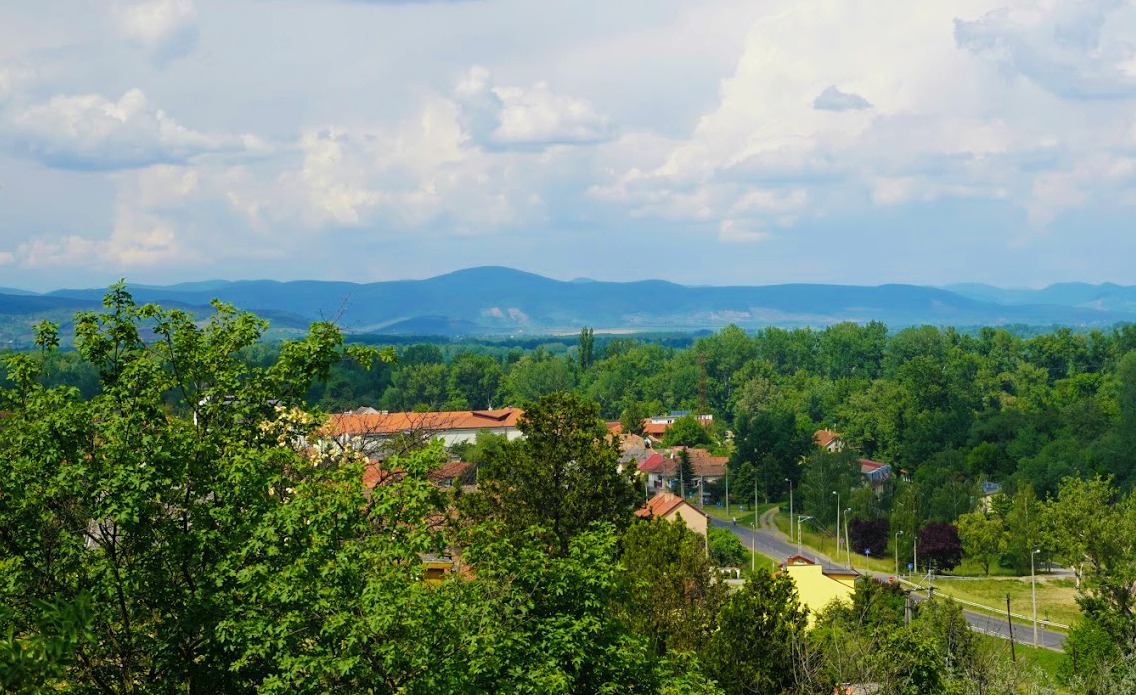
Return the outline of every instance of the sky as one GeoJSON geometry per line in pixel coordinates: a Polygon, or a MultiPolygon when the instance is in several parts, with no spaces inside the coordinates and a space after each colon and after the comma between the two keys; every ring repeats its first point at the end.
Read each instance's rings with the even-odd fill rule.
{"type": "Polygon", "coordinates": [[[855,284],[984,282],[1005,287],[1038,287],[1064,281],[1136,283],[1136,0],[618,0],[0,0],[0,286],[34,289],[105,285],[123,277],[138,283],[257,278],[369,281],[426,277],[478,265],[504,265],[563,279],[633,280],[651,278],[710,285],[815,282],[855,284]]]}

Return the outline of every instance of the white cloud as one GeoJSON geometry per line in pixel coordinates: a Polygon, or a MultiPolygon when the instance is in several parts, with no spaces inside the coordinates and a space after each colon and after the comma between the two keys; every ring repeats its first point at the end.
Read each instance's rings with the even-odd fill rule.
{"type": "Polygon", "coordinates": [[[145,0],[117,5],[113,10],[118,30],[122,36],[143,46],[159,64],[163,64],[171,60],[188,54],[195,48],[198,38],[197,13],[193,0],[145,0]]]}
{"type": "Polygon", "coordinates": [[[147,213],[120,207],[116,214],[112,232],[108,238],[98,239],[74,234],[55,237],[38,237],[22,243],[13,251],[2,252],[0,256],[6,256],[9,262],[25,269],[44,269],[58,267],[96,268],[108,266],[126,268],[147,267],[175,260],[194,260],[202,257],[191,253],[180,243],[176,226],[169,221],[147,213]]]}
{"type": "Polygon", "coordinates": [[[120,206],[116,212],[111,235],[104,239],[72,235],[56,239],[42,238],[21,245],[14,254],[21,265],[30,268],[55,266],[94,267],[105,266],[131,268],[148,267],[174,260],[200,260],[203,256],[191,252],[180,242],[177,226],[170,221],[152,214],[120,206]]]}
{"type": "Polygon", "coordinates": [[[996,10],[1005,0],[969,0],[959,3],[917,3],[883,0],[868,7],[831,0],[780,3],[755,23],[733,75],[722,81],[718,106],[705,114],[691,134],[650,167],[639,163],[590,191],[596,198],[628,206],[631,215],[716,224],[719,239],[762,238],[805,217],[859,212],[867,207],[929,202],[944,198],[975,198],[1010,202],[1028,211],[1035,223],[1053,220],[1053,210],[1074,207],[1091,199],[1081,190],[1099,184],[1068,174],[1124,141],[1124,110],[1067,103],[1051,86],[1062,79],[1092,94],[1106,75],[1117,89],[1124,84],[1101,67],[1130,48],[1110,39],[1135,5],[1120,0],[1078,3],[1048,0],[1040,11],[1032,2],[1015,2],[1013,10],[996,10]],[[1037,44],[1052,42],[1051,60],[1018,65],[1024,35],[1037,44]],[[1007,80],[1005,61],[1009,61],[1046,89],[1022,80],[1007,80]],[[1062,50],[1080,58],[1075,71],[1061,64],[1062,50]],[[1031,11],[1042,17],[1030,31],[1020,28],[1031,11]],[[1051,178],[1077,188],[1057,195],[1051,178]],[[794,190],[793,196],[769,197],[777,190],[794,190]],[[1055,202],[1038,204],[1044,194],[1055,202]]]}
{"type": "Polygon", "coordinates": [[[997,62],[1007,71],[1020,74],[1061,96],[1073,98],[1111,98],[1136,95],[1136,77],[1129,68],[1136,58],[1132,37],[1136,27],[1136,7],[1127,0],[1047,0],[1033,3],[1017,3],[991,11],[974,20],[957,20],[955,32],[959,45],[976,54],[997,62]]]}
{"type": "Polygon", "coordinates": [[[611,129],[607,117],[601,114],[586,100],[554,93],[546,82],[538,82],[530,87],[495,86],[488,70],[475,66],[458,83],[454,91],[454,98],[460,109],[466,129],[481,144],[505,147],[540,147],[558,144],[575,144],[600,142],[610,137],[611,129]]]}
{"type": "Polygon", "coordinates": [[[720,222],[718,236],[720,240],[730,243],[752,243],[766,240],[771,237],[768,232],[752,227],[750,223],[733,219],[725,219],[720,222]]]}
{"type": "Polygon", "coordinates": [[[116,169],[148,166],[153,164],[184,162],[200,154],[246,150],[262,146],[255,138],[210,135],[187,128],[153,105],[140,89],[131,89],[115,101],[96,94],[59,96],[12,111],[1,131],[14,149],[54,167],[80,169],[116,169]]]}

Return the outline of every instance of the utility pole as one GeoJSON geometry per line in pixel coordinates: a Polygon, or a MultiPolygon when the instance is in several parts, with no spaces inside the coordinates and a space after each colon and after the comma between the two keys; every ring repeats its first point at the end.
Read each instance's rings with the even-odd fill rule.
{"type": "Polygon", "coordinates": [[[790,501],[790,529],[789,534],[790,540],[794,536],[793,530],[794,507],[793,502],[793,487],[791,479],[787,478],[785,480],[789,483],[790,501]]]}
{"type": "Polygon", "coordinates": [[[1033,643],[1036,648],[1038,645],[1038,624],[1037,617],[1036,594],[1035,558],[1041,549],[1036,549],[1031,552],[1030,558],[1031,560],[1031,588],[1032,598],[1033,620],[1033,643]]]}

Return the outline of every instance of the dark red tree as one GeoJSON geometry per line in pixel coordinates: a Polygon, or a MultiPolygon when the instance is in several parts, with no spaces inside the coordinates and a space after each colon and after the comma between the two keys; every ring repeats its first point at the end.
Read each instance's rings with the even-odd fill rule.
{"type": "Polygon", "coordinates": [[[851,547],[853,551],[862,555],[869,554],[875,557],[882,557],[886,551],[888,542],[889,524],[888,519],[880,519],[868,520],[854,519],[849,522],[849,532],[851,547]]]}
{"type": "Polygon", "coordinates": [[[954,524],[934,522],[925,526],[919,535],[918,544],[918,555],[920,562],[931,562],[934,568],[941,571],[952,569],[961,563],[963,551],[957,528],[954,524]]]}

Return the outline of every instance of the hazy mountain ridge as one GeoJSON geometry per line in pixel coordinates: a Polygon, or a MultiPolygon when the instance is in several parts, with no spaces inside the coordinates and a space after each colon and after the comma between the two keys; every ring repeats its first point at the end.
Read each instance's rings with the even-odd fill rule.
{"type": "MultiPolygon", "coordinates": [[[[193,282],[169,286],[131,285],[135,300],[205,310],[214,297],[270,318],[276,328],[300,328],[312,320],[332,319],[353,333],[407,333],[419,330],[444,335],[543,333],[571,330],[587,325],[603,330],[697,330],[735,323],[743,327],[825,325],[838,322],[879,320],[893,327],[927,323],[940,325],[1061,324],[1081,327],[1136,320],[1136,287],[1067,283],[1038,290],[1009,290],[983,285],[958,285],[942,288],[911,285],[849,286],[802,283],[760,286],[685,286],[663,280],[624,282],[562,281],[508,268],[481,266],[426,279],[369,283],[259,280],[193,282]]],[[[105,292],[104,288],[57,290],[42,294],[0,294],[0,314],[24,319],[49,310],[93,308],[105,292]]]]}

